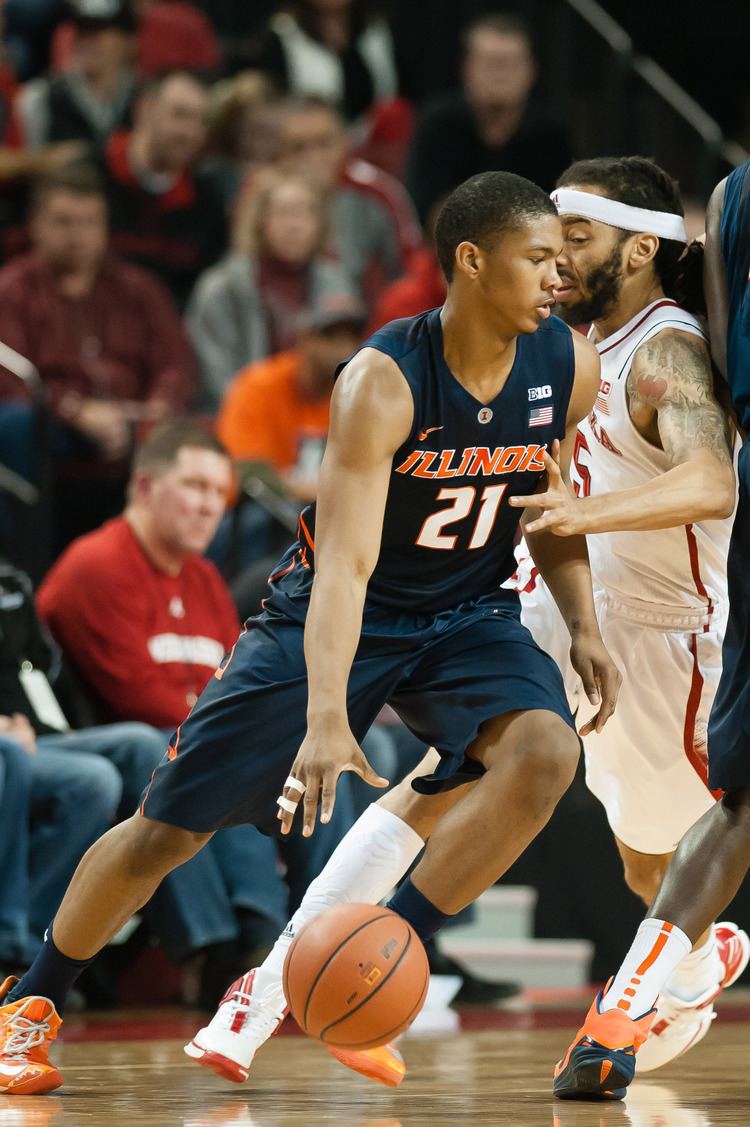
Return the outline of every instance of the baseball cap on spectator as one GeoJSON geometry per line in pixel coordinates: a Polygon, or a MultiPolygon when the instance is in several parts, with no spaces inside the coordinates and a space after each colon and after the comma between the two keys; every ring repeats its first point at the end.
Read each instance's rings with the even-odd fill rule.
{"type": "Polygon", "coordinates": [[[69,18],[78,28],[94,30],[109,28],[116,28],[133,33],[136,28],[136,23],[127,0],[68,0],[68,6],[69,18]]]}
{"type": "Polygon", "coordinates": [[[309,311],[304,321],[304,326],[308,331],[317,332],[323,332],[335,326],[345,325],[354,327],[359,331],[363,330],[368,319],[367,309],[363,302],[353,295],[344,293],[329,293],[321,295],[309,311]]]}

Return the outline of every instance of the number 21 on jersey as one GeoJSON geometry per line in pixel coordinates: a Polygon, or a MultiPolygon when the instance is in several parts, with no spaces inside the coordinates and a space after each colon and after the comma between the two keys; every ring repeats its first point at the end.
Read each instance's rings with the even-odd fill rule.
{"type": "MultiPolygon", "coordinates": [[[[458,538],[458,534],[446,534],[446,529],[468,518],[474,506],[477,493],[477,488],[470,486],[456,488],[442,488],[437,495],[437,501],[452,501],[451,505],[427,517],[417,538],[416,545],[431,549],[454,550],[458,538]]],[[[487,543],[495,522],[500,502],[507,488],[507,484],[486,486],[481,494],[478,510],[471,539],[468,546],[470,550],[481,548],[487,543]]]]}

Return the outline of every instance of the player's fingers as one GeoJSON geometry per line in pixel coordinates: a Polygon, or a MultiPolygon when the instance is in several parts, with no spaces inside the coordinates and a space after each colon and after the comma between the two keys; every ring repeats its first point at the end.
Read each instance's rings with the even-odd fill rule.
{"type": "Polygon", "coordinates": [[[525,534],[530,533],[534,533],[549,528],[554,531],[561,522],[562,515],[554,510],[548,510],[539,517],[525,525],[523,530],[525,534]]]}
{"type": "Polygon", "coordinates": [[[608,720],[615,711],[621,678],[619,671],[615,666],[611,665],[602,670],[599,682],[602,696],[602,706],[599,711],[596,730],[600,732],[608,720]]]}
{"type": "Polygon", "coordinates": [[[325,824],[329,822],[332,815],[335,803],[336,789],[338,778],[337,772],[328,769],[323,776],[321,791],[321,823],[325,824]]]}
{"type": "Polygon", "coordinates": [[[311,836],[314,831],[320,790],[320,779],[317,775],[307,782],[307,787],[304,798],[303,836],[307,837],[311,836]]]}
{"type": "MultiPolygon", "coordinates": [[[[561,473],[559,463],[546,449],[543,453],[543,458],[548,477],[548,484],[555,485],[561,480],[561,473]]],[[[559,444],[557,454],[559,455],[559,444]]]]}
{"type": "Polygon", "coordinates": [[[583,687],[589,702],[595,705],[600,704],[601,699],[595,671],[593,665],[590,665],[581,675],[583,687]]]}
{"type": "Polygon", "coordinates": [[[304,773],[302,769],[298,768],[295,762],[285,783],[281,794],[277,800],[278,807],[277,818],[281,823],[281,832],[286,835],[290,832],[299,803],[306,790],[306,784],[303,777],[304,773]]]}
{"type": "Polygon", "coordinates": [[[517,495],[509,498],[509,504],[514,507],[536,507],[545,508],[545,502],[550,502],[550,493],[541,493],[530,495],[517,495]]]}
{"type": "Polygon", "coordinates": [[[358,774],[367,784],[381,789],[389,786],[389,780],[382,777],[373,769],[362,751],[358,750],[355,756],[354,754],[347,768],[358,774]]]}

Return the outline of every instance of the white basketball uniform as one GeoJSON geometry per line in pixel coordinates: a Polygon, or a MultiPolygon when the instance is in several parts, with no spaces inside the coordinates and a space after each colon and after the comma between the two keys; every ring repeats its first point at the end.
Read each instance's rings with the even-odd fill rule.
{"type": "MultiPolygon", "coordinates": [[[[648,854],[671,853],[684,833],[715,801],[707,786],[707,721],[721,670],[721,651],[727,611],[726,560],[732,522],[731,518],[656,531],[607,533],[588,536],[595,600],[603,641],[624,676],[617,708],[602,732],[584,740],[587,784],[605,807],[612,830],[631,849],[648,854]]],[[[597,345],[602,367],[600,390],[590,416],[579,427],[570,478],[581,497],[641,486],[672,468],[666,454],[643,439],[630,420],[626,384],[635,350],[665,328],[675,328],[706,339],[699,322],[670,300],[660,299],[638,313],[630,322],[597,345]]],[[[572,707],[579,706],[579,726],[594,713],[569,662],[570,639],[554,600],[536,572],[523,542],[517,551],[519,570],[510,583],[520,592],[523,621],[538,642],[560,665],[572,707]]]]}

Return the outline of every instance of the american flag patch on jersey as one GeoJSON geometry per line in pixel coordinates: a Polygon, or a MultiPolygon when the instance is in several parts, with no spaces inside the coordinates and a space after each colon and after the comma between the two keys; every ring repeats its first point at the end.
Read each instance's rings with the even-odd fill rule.
{"type": "Polygon", "coordinates": [[[532,408],[529,413],[529,427],[549,426],[553,421],[553,405],[548,405],[542,407],[532,408]]]}

